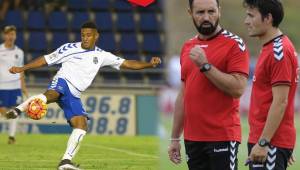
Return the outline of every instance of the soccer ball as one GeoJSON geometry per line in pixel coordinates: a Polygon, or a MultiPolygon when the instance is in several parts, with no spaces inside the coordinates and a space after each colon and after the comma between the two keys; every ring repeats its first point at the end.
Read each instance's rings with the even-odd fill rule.
{"type": "Polygon", "coordinates": [[[27,116],[31,118],[31,119],[38,120],[42,118],[46,115],[47,111],[47,104],[45,102],[38,98],[36,98],[29,102],[27,110],[27,116]]]}

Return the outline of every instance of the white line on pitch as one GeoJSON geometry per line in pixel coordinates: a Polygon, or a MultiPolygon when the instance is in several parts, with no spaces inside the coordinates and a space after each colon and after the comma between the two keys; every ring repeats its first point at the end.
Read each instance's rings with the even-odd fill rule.
{"type": "Polygon", "coordinates": [[[144,157],[157,159],[160,157],[154,155],[144,154],[137,153],[127,150],[116,148],[105,146],[98,145],[88,144],[84,144],[84,146],[86,146],[96,148],[109,150],[123,153],[130,155],[141,157],[144,157]]]}

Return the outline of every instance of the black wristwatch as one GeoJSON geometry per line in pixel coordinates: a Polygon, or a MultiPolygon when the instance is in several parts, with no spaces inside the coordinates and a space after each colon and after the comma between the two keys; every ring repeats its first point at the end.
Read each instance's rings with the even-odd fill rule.
{"type": "Polygon", "coordinates": [[[200,68],[200,72],[206,72],[210,70],[211,68],[211,64],[207,63],[203,64],[200,68]]]}
{"type": "Polygon", "coordinates": [[[270,142],[267,140],[263,138],[258,141],[258,145],[262,147],[270,146],[270,142]]]}

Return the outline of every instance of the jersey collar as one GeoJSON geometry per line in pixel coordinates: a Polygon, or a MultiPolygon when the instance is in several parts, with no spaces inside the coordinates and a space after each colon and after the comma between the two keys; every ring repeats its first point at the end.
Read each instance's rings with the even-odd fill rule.
{"type": "Polygon", "coordinates": [[[280,34],[282,35],[279,35],[275,37],[269,41],[262,45],[265,46],[266,46],[271,43],[277,38],[284,36],[284,34],[280,34]]]}

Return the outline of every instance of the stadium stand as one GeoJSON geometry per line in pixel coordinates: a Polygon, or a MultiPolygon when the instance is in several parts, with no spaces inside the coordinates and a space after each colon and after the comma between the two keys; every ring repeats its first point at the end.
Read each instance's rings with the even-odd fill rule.
{"type": "MultiPolygon", "coordinates": [[[[5,24],[12,24],[16,25],[18,32],[17,45],[23,49],[25,53],[25,63],[43,54],[49,53],[64,43],[80,41],[81,37],[80,32],[80,25],[87,20],[92,20],[96,22],[99,27],[100,34],[100,38],[97,45],[102,49],[131,60],[150,60],[152,55],[164,57],[163,42],[165,34],[163,27],[161,25],[161,19],[164,15],[162,11],[162,5],[160,1],[147,8],[138,7],[131,5],[124,0],[66,0],[66,6],[65,10],[57,8],[47,13],[43,4],[41,7],[15,10],[9,10],[3,22],[5,24]]],[[[125,70],[120,73],[112,69],[108,68],[102,69],[99,74],[94,83],[98,86],[105,86],[122,84],[128,86],[139,84],[139,87],[149,86],[162,84],[165,82],[164,73],[164,66],[162,64],[157,68],[134,72],[125,70]]],[[[58,67],[50,67],[27,72],[29,78],[28,83],[33,85],[47,83],[50,81],[42,81],[43,77],[49,79],[56,71],[58,67]]]]}

